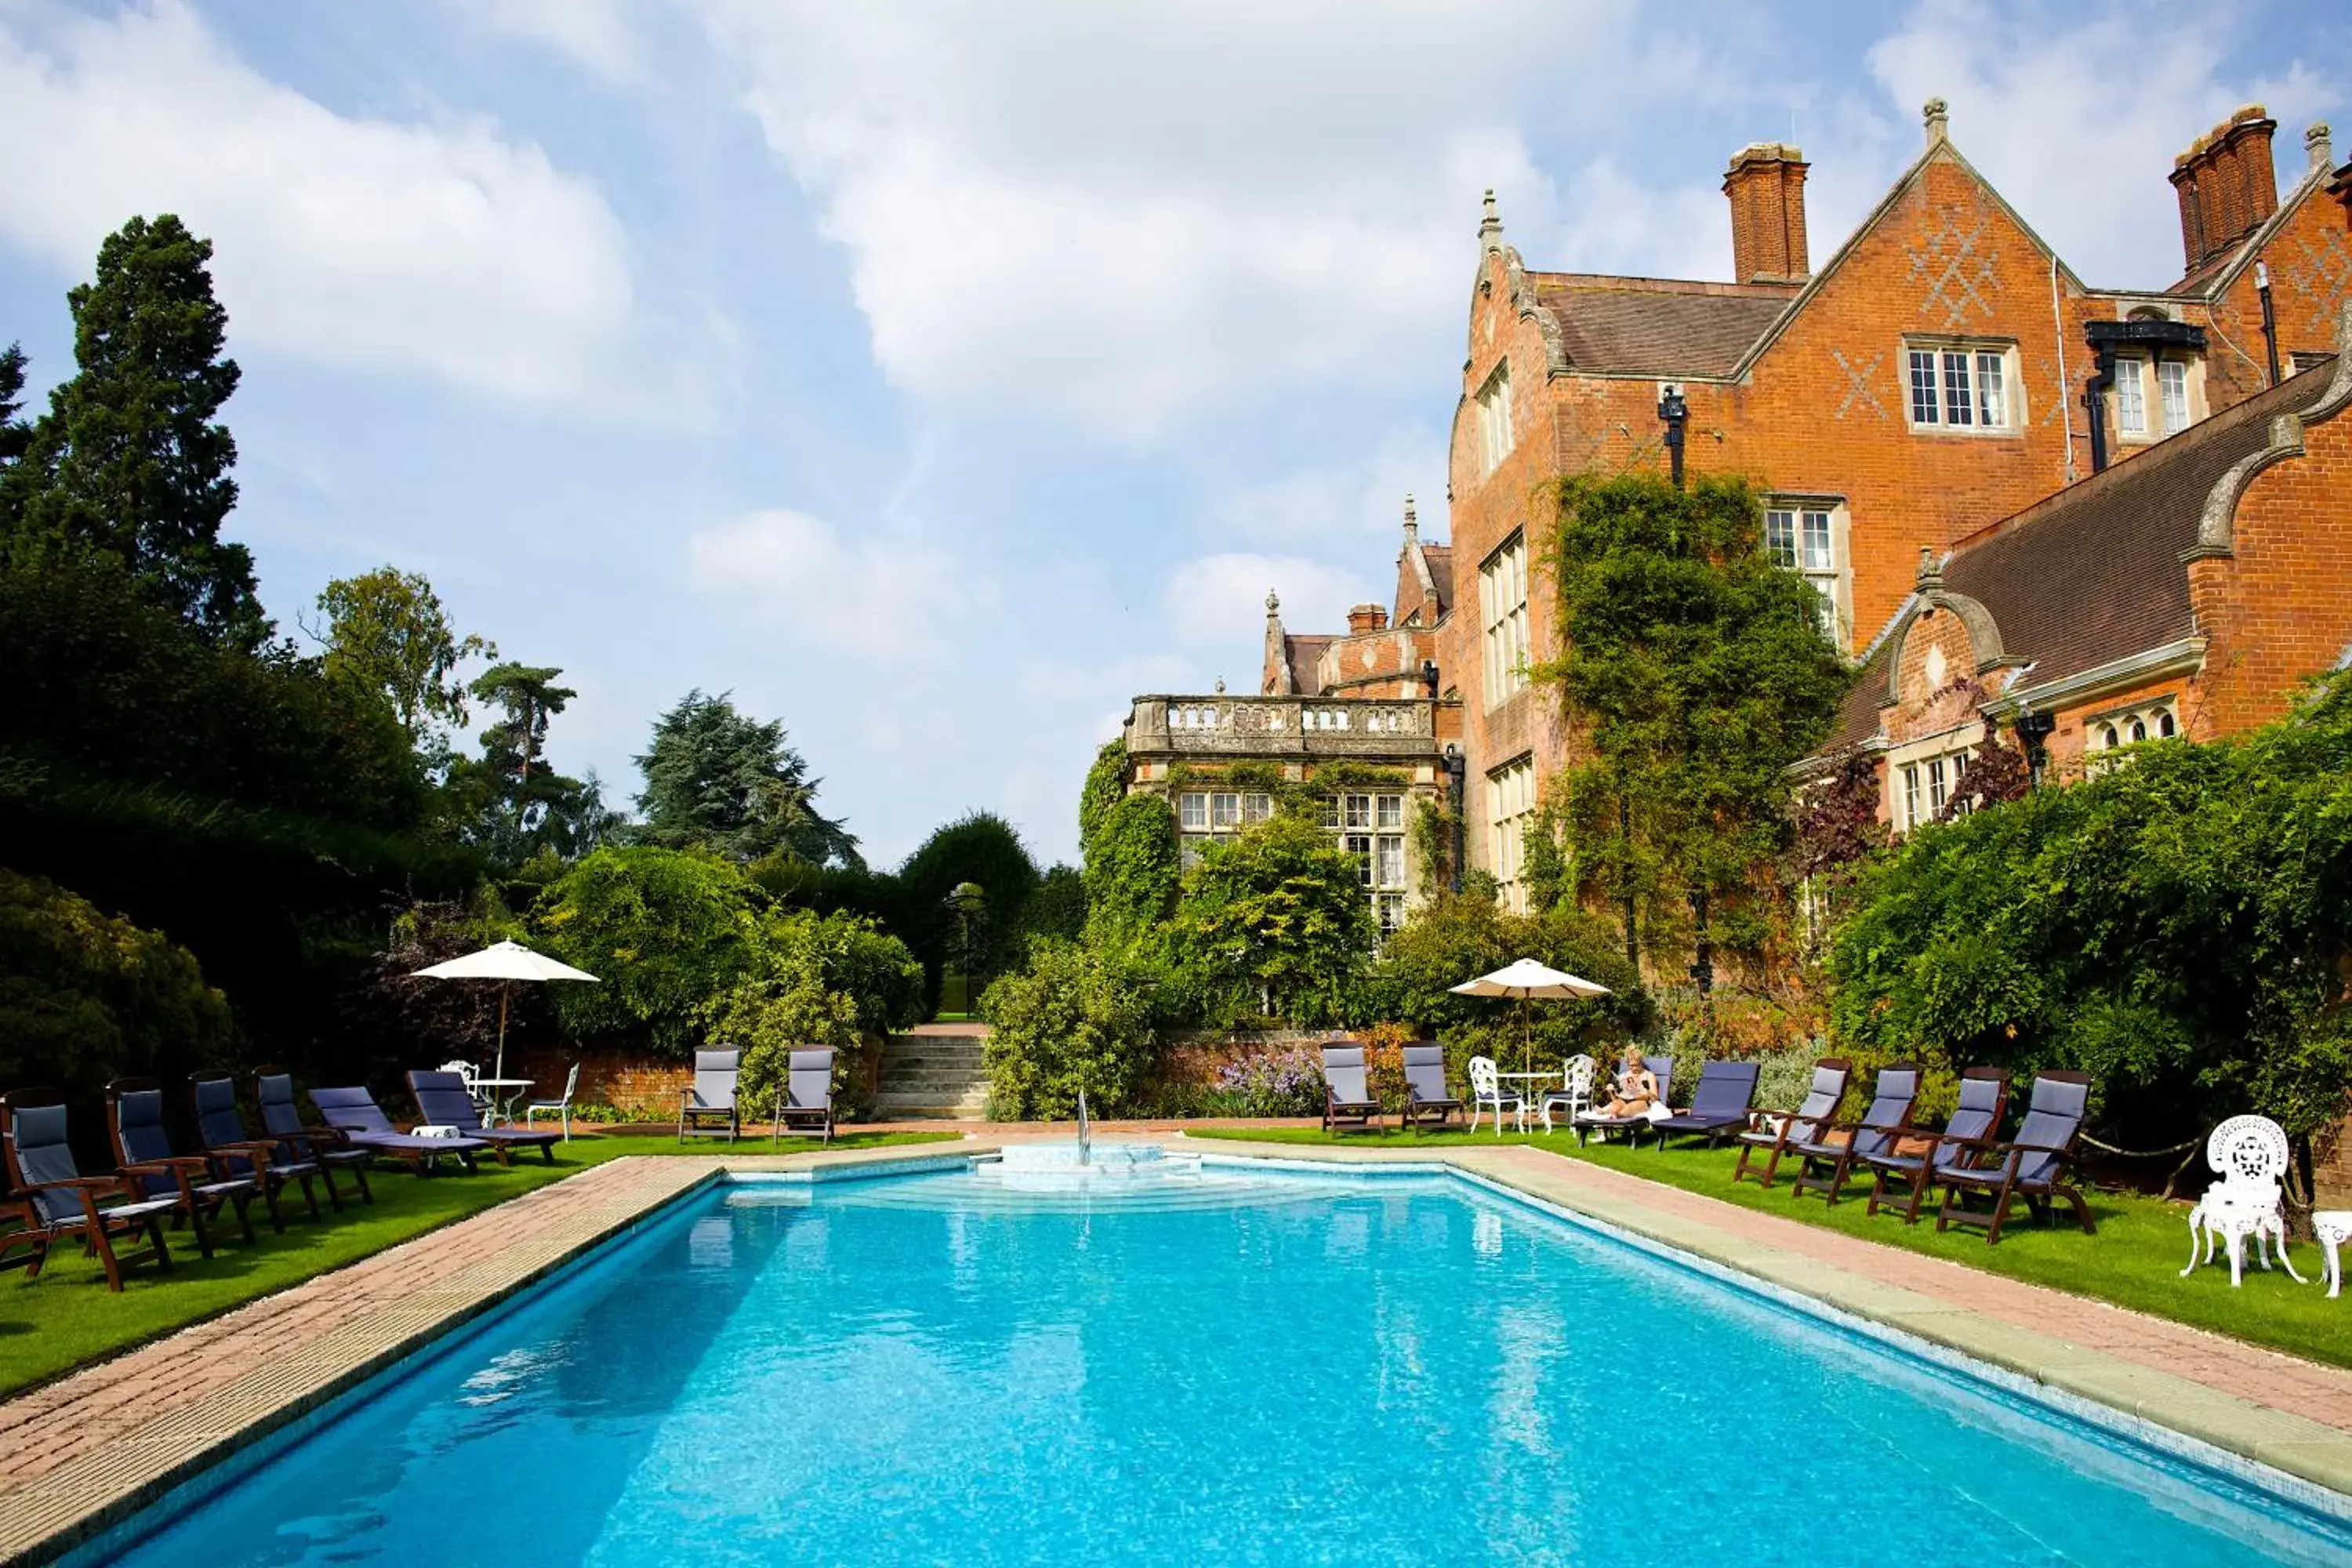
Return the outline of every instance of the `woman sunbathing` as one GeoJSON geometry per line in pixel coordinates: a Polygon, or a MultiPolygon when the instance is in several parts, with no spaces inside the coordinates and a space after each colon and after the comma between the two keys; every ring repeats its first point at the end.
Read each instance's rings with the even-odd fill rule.
{"type": "Polygon", "coordinates": [[[1622,1056],[1608,1103],[1595,1109],[1595,1116],[1614,1119],[1647,1116],[1659,1102],[1658,1086],[1654,1076],[1646,1066],[1637,1047],[1629,1046],[1622,1056]]]}

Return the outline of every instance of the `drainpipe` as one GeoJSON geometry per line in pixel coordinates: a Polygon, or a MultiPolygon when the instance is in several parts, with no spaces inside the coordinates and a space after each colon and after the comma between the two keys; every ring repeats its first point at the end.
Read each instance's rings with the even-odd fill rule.
{"type": "Polygon", "coordinates": [[[2268,385],[2276,386],[2281,379],[2281,374],[2273,296],[2266,264],[2257,260],[2255,274],[2261,308],[2262,330],[2266,348],[2268,385]]]}
{"type": "Polygon", "coordinates": [[[2088,380],[2083,399],[2087,411],[2092,473],[2095,475],[2105,468],[2107,459],[2104,415],[2104,400],[2115,379],[2115,354],[2111,346],[2095,342],[2095,374],[2088,380]]]}
{"type": "Polygon", "coordinates": [[[1679,385],[1668,383],[1662,390],[1657,413],[1666,426],[1663,439],[1669,455],[1671,478],[1675,489],[1683,489],[1685,482],[1685,427],[1687,417],[1686,401],[1679,385]]]}
{"type": "Polygon", "coordinates": [[[1448,812],[1451,818],[1451,848],[1448,880],[1449,891],[1457,894],[1462,890],[1465,854],[1466,849],[1465,826],[1466,760],[1457,745],[1449,743],[1441,758],[1441,766],[1447,778],[1448,812]]]}

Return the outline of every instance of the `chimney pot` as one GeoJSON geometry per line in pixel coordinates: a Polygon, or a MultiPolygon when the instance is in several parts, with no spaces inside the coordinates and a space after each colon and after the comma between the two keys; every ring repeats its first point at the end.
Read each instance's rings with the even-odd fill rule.
{"type": "Polygon", "coordinates": [[[1777,142],[1759,142],[1741,148],[1731,159],[1721,186],[1731,205],[1736,282],[1801,281],[1810,272],[1803,188],[1809,167],[1797,146],[1777,142]]]}
{"type": "Polygon", "coordinates": [[[1387,609],[1377,604],[1359,604],[1349,611],[1349,626],[1350,636],[1359,636],[1383,630],[1387,624],[1387,609]]]}
{"type": "Polygon", "coordinates": [[[2193,272],[2242,243],[2274,214],[2277,207],[2276,175],[2271,142],[2277,124],[2258,103],[2237,109],[2228,120],[2197,140],[2176,161],[2170,178],[2179,195],[2187,272],[2193,272]]]}

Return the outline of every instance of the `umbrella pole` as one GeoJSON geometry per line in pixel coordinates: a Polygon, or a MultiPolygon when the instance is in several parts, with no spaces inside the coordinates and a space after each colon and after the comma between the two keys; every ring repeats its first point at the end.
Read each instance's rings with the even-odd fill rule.
{"type": "Polygon", "coordinates": [[[502,981],[500,997],[500,1015],[495,1066],[493,1078],[503,1079],[503,1053],[504,1038],[507,1027],[509,1000],[511,987],[502,981]]]}
{"type": "Polygon", "coordinates": [[[1523,1072],[1531,1072],[1531,1031],[1527,1006],[1528,996],[1523,992],[1519,998],[1519,1009],[1521,1013],[1523,1030],[1523,1072]]]}

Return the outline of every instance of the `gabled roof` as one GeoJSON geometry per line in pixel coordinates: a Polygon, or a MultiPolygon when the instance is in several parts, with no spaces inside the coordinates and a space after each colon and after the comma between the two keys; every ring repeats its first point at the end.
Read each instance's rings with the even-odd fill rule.
{"type": "Polygon", "coordinates": [[[1423,555],[1430,572],[1437,603],[1437,613],[1441,618],[1451,611],[1454,601],[1453,559],[1451,543],[1432,543],[1423,545],[1423,555]]]}
{"type": "MultiPolygon", "coordinates": [[[[1940,566],[1939,590],[1974,601],[1990,616],[2007,662],[2024,662],[2023,683],[2037,688],[2183,641],[2197,633],[2189,588],[2188,557],[2207,545],[2207,512],[2218,495],[2234,510],[2232,472],[2272,447],[2272,421],[2282,415],[2320,413],[2335,388],[2337,360],[2331,359],[1960,541],[1940,566]]],[[[1866,741],[1877,732],[1890,663],[1900,657],[1903,631],[1924,601],[1916,595],[1887,636],[1880,637],[1820,755],[1866,741]]]]}
{"type": "Polygon", "coordinates": [[[1537,304],[1555,318],[1567,363],[1575,370],[1597,374],[1726,376],[1787,309],[1800,284],[1737,284],[1588,274],[1529,273],[1537,304]]]}

